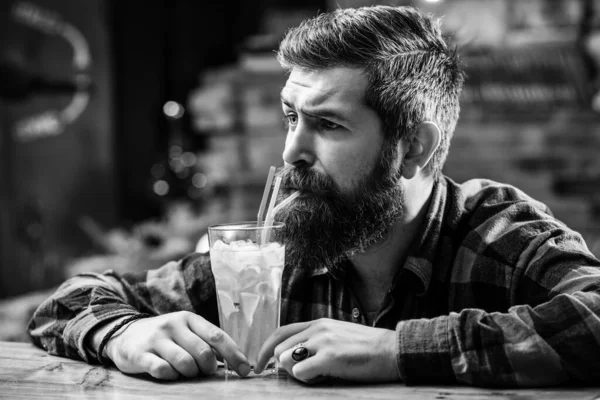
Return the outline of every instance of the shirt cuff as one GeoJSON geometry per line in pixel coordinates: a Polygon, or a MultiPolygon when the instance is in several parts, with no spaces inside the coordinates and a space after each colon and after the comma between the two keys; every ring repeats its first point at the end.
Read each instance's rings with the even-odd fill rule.
{"type": "Polygon", "coordinates": [[[450,316],[442,316],[432,319],[420,319],[401,321],[396,326],[398,345],[397,357],[398,367],[401,379],[408,385],[421,384],[448,384],[457,382],[452,366],[451,347],[449,337],[450,316]]]}
{"type": "Polygon", "coordinates": [[[109,307],[101,309],[95,308],[93,312],[85,312],[79,315],[67,324],[64,331],[64,341],[76,349],[79,356],[88,363],[93,363],[97,362],[96,349],[92,349],[86,345],[86,336],[96,329],[112,321],[125,316],[139,314],[139,311],[132,307],[121,305],[115,308],[109,307]]]}

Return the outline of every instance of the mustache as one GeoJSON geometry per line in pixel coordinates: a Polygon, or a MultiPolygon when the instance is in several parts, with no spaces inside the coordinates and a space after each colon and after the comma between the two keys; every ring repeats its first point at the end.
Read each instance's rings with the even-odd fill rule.
{"type": "Polygon", "coordinates": [[[337,197],[340,193],[336,185],[331,178],[318,172],[310,170],[309,168],[300,168],[288,166],[286,165],[279,170],[278,174],[282,179],[281,184],[283,188],[290,190],[300,190],[310,192],[314,194],[326,197],[337,197]]]}

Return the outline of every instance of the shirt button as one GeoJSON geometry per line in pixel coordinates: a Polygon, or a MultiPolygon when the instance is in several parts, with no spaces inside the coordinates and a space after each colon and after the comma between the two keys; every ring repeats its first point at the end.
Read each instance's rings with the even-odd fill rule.
{"type": "Polygon", "coordinates": [[[359,318],[360,314],[360,312],[358,308],[353,308],[352,312],[352,316],[354,320],[357,320],[359,318]]]}

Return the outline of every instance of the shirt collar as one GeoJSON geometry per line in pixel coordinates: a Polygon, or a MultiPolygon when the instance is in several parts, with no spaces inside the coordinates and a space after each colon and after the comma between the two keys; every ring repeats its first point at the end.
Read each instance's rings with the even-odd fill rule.
{"type": "Polygon", "coordinates": [[[429,288],[433,273],[433,262],[440,247],[441,232],[447,200],[447,180],[443,177],[434,181],[434,184],[427,212],[414,240],[409,253],[403,266],[404,271],[409,271],[417,277],[421,285],[420,289],[415,292],[420,295],[426,293],[429,288]]]}

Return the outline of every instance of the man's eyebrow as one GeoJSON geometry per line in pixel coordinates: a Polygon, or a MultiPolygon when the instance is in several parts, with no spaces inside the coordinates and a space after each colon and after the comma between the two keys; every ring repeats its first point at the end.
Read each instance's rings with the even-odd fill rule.
{"type": "MultiPolygon", "coordinates": [[[[302,113],[314,118],[331,118],[339,120],[345,122],[352,122],[346,117],[345,117],[343,113],[334,109],[323,108],[321,109],[314,109],[310,110],[303,109],[302,113]]],[[[281,97],[281,102],[285,105],[290,108],[294,108],[293,104],[285,99],[282,95],[281,97]]]]}
{"type": "Polygon", "coordinates": [[[283,97],[283,95],[280,95],[280,99],[282,103],[291,108],[292,108],[292,104],[283,97]]]}

